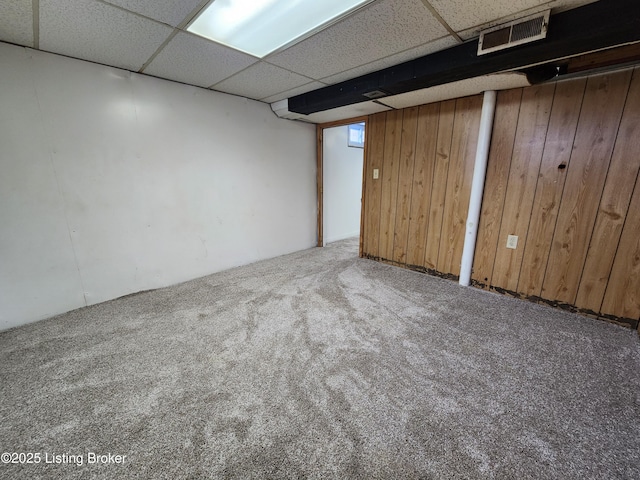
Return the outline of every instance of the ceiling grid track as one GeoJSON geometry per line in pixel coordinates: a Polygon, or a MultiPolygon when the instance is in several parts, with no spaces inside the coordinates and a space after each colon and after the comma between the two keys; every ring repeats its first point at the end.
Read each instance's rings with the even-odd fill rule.
{"type": "Polygon", "coordinates": [[[32,0],[32,7],[33,39],[33,48],[37,50],[39,47],[40,39],[39,24],[40,0],[32,0]]]}
{"type": "MultiPolygon", "coordinates": [[[[127,13],[153,22],[173,28],[173,31],[148,59],[136,73],[144,73],[144,71],[169,43],[179,32],[190,33],[183,29],[209,4],[211,0],[205,0],[202,2],[195,8],[176,26],[161,22],[155,19],[112,3],[106,0],[97,0],[99,2],[127,13]]],[[[32,0],[36,2],[40,0],[32,0]]]]}
{"type": "Polygon", "coordinates": [[[113,4],[106,0],[95,0],[99,3],[103,4],[121,11],[127,13],[125,14],[131,15],[147,20],[167,26],[174,28],[173,26],[159,21],[155,19],[134,11],[125,8],[119,5],[113,4]]]}
{"type": "Polygon", "coordinates": [[[213,41],[200,41],[201,36],[187,30],[208,6],[221,0],[144,1],[140,0],[23,0],[0,21],[0,41],[224,93],[263,102],[287,118],[315,123],[386,110],[403,108],[410,104],[438,101],[444,96],[474,94],[480,88],[507,89],[547,81],[551,78],[562,79],[599,68],[634,65],[640,61],[640,15],[635,0],[527,0],[475,0],[471,3],[445,0],[366,0],[363,4],[319,30],[312,30],[300,40],[284,45],[261,58],[213,41]],[[480,34],[539,13],[543,9],[551,9],[549,38],[499,52],[490,52],[480,60],[473,48],[480,34]],[[380,91],[377,97],[369,94],[380,91]]]}
{"type": "Polygon", "coordinates": [[[438,12],[429,2],[428,0],[421,0],[424,5],[430,12],[442,25],[449,33],[453,37],[459,42],[457,43],[463,43],[463,39],[455,32],[438,12]]]}
{"type": "Polygon", "coordinates": [[[138,73],[144,73],[144,71],[151,63],[161,52],[168,44],[181,30],[174,28],[170,35],[165,40],[151,56],[142,66],[138,71],[138,73]]]}

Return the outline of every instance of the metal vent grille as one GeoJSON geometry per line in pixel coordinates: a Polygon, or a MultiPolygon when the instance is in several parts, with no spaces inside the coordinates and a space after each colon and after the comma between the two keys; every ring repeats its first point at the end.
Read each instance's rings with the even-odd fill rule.
{"type": "Polygon", "coordinates": [[[511,35],[511,41],[517,41],[527,39],[538,36],[542,32],[545,21],[545,17],[541,16],[522,23],[517,24],[513,25],[511,35]]]}
{"type": "Polygon", "coordinates": [[[388,93],[381,90],[375,90],[365,93],[363,93],[364,96],[369,98],[371,99],[375,99],[384,97],[388,95],[388,93]]]}
{"type": "Polygon", "coordinates": [[[502,25],[481,32],[478,45],[478,55],[484,54],[545,38],[547,33],[550,11],[547,11],[542,13],[527,17],[502,25]]]}
{"type": "Polygon", "coordinates": [[[485,50],[491,48],[506,44],[510,41],[511,31],[511,26],[506,28],[502,28],[493,32],[488,33],[484,36],[483,41],[483,46],[485,50]]]}

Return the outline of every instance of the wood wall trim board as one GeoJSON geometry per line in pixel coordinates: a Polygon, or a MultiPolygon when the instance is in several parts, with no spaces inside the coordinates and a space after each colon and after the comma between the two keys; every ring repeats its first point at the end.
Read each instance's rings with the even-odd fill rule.
{"type": "MultiPolygon", "coordinates": [[[[602,302],[618,248],[623,227],[629,211],[629,206],[640,168],[640,99],[640,69],[636,68],[634,72],[610,164],[589,247],[575,304],[580,307],[595,311],[601,311],[602,302]]],[[[621,255],[626,254],[622,250],[621,255]]]]}
{"type": "Polygon", "coordinates": [[[634,62],[640,62],[640,42],[586,54],[573,57],[567,60],[567,73],[571,74],[577,72],[587,71],[600,68],[634,62]]]}
{"type": "Polygon", "coordinates": [[[556,225],[557,214],[564,188],[567,170],[570,161],[573,143],[580,113],[587,79],[578,79],[568,82],[561,82],[556,85],[542,160],[538,177],[530,224],[523,255],[521,269],[518,280],[517,291],[530,296],[540,296],[550,248],[556,225]]]}
{"type": "Polygon", "coordinates": [[[440,111],[436,144],[436,154],[434,168],[434,173],[429,214],[429,227],[425,249],[424,267],[437,271],[437,266],[441,241],[440,234],[442,230],[447,181],[449,170],[456,100],[440,102],[440,111]]]}
{"type": "Polygon", "coordinates": [[[382,173],[382,197],[381,210],[380,233],[379,255],[383,258],[388,259],[392,259],[393,253],[393,246],[399,171],[402,126],[403,110],[388,111],[385,126],[384,165],[382,173]]]}
{"type": "Polygon", "coordinates": [[[438,121],[440,110],[440,103],[433,103],[419,107],[418,116],[412,194],[409,221],[408,246],[406,264],[424,265],[425,249],[429,224],[429,213],[431,201],[431,193],[433,182],[437,143],[438,121]]]}
{"type": "Polygon", "coordinates": [[[498,92],[496,110],[488,161],[482,205],[475,251],[472,278],[488,285],[492,283],[492,277],[501,223],[503,215],[504,203],[511,163],[522,97],[523,89],[520,88],[498,92]]]}
{"type": "MultiPolygon", "coordinates": [[[[323,144],[323,133],[324,129],[339,126],[344,126],[357,123],[366,122],[369,116],[359,116],[354,118],[338,120],[316,125],[317,174],[317,246],[322,247],[324,243],[323,232],[323,144]]],[[[360,241],[360,256],[362,253],[362,247],[363,237],[361,227],[360,241]]],[[[362,228],[362,217],[361,219],[361,226],[362,228]]],[[[364,190],[364,182],[363,184],[363,192],[364,190]]],[[[366,142],[366,134],[365,139],[366,142]]]]}
{"type": "Polygon", "coordinates": [[[332,121],[323,123],[317,125],[323,129],[330,128],[338,126],[343,126],[350,125],[358,123],[366,122],[370,117],[365,115],[366,116],[351,117],[353,118],[332,121]]]}
{"type": "Polygon", "coordinates": [[[483,97],[479,95],[461,98],[456,100],[455,118],[451,145],[451,157],[447,182],[444,216],[442,227],[442,238],[439,253],[437,270],[456,275],[460,275],[460,262],[463,248],[467,215],[476,151],[483,97]]]}
{"type": "Polygon", "coordinates": [[[601,75],[588,78],[583,105],[579,121],[557,221],[558,226],[555,231],[542,290],[542,297],[570,304],[575,302],[581,274],[588,248],[588,240],[592,234],[597,211],[600,201],[631,77],[630,70],[609,75],[601,75]]]}
{"type": "Polygon", "coordinates": [[[415,150],[417,134],[418,111],[419,107],[411,107],[404,110],[402,126],[399,169],[394,235],[393,254],[392,259],[397,262],[402,263],[406,263],[406,258],[409,227],[409,220],[411,205],[413,181],[415,158],[415,150]]]}

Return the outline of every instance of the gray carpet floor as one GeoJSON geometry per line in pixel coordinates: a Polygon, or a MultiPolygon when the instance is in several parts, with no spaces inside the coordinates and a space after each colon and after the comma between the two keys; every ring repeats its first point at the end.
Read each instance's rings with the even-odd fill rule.
{"type": "Polygon", "coordinates": [[[305,478],[636,479],[640,478],[640,345],[636,331],[539,305],[524,302],[357,257],[357,240],[349,240],[223,272],[173,287],[133,295],[0,333],[0,451],[40,453],[40,464],[0,463],[0,478],[305,478]],[[93,455],[124,455],[123,463],[89,463],[93,455]]]}

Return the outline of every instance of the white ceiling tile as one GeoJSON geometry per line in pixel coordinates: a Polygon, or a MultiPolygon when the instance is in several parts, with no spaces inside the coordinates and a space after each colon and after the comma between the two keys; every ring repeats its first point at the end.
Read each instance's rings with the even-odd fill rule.
{"type": "Polygon", "coordinates": [[[501,90],[530,86],[525,74],[512,72],[502,74],[488,75],[463,80],[451,83],[405,93],[379,99],[379,101],[394,108],[399,109],[456,98],[474,95],[489,90],[501,90]]]}
{"type": "Polygon", "coordinates": [[[598,1],[599,0],[555,0],[547,3],[547,8],[552,8],[553,12],[551,13],[556,13],[574,8],[598,1]]]}
{"type": "Polygon", "coordinates": [[[463,30],[457,30],[458,34],[464,41],[478,37],[481,30],[487,29],[497,25],[505,23],[552,8],[552,14],[592,3],[598,0],[557,0],[549,2],[530,2],[540,4],[525,10],[518,10],[508,14],[508,10],[503,11],[500,17],[494,17],[479,24],[475,24],[471,27],[463,30]]]}
{"type": "Polygon", "coordinates": [[[11,0],[7,2],[0,2],[0,40],[21,45],[33,47],[33,31],[32,8],[32,0],[11,0]]]}
{"type": "Polygon", "coordinates": [[[353,78],[400,64],[453,46],[458,44],[457,40],[450,36],[448,36],[426,44],[416,47],[380,60],[375,61],[335,75],[321,79],[324,83],[331,84],[339,83],[353,78]]]}
{"type": "Polygon", "coordinates": [[[181,82],[224,91],[270,103],[396,65],[455,45],[456,41],[425,6],[430,3],[464,40],[475,38],[480,30],[550,8],[554,13],[592,3],[598,0],[377,0],[328,28],[281,52],[268,56],[259,63],[259,59],[171,27],[181,24],[207,0],[38,0],[0,0],[0,41],[34,47],[32,4],[40,5],[39,20],[39,47],[44,50],[94,62],[137,71],[152,58],[144,73],[181,82]],[[166,46],[153,58],[154,53],[166,42],[166,46]]]}
{"type": "Polygon", "coordinates": [[[40,0],[40,48],[43,50],[135,71],[139,69],[166,39],[173,30],[169,27],[93,0],[40,0]]]}
{"type": "Polygon", "coordinates": [[[485,25],[494,25],[551,8],[562,10],[593,2],[594,0],[495,0],[491,1],[483,0],[428,0],[431,4],[453,30],[460,32],[485,25]]]}
{"type": "Polygon", "coordinates": [[[221,45],[189,33],[179,32],[159,53],[143,72],[147,74],[207,88],[246,68],[253,63],[258,62],[257,58],[221,45]]]}
{"type": "Polygon", "coordinates": [[[311,81],[310,79],[273,65],[263,62],[259,62],[246,69],[211,87],[215,90],[247,97],[260,100],[287,90],[305,85],[311,81]]]}
{"type": "Polygon", "coordinates": [[[446,36],[448,32],[430,13],[420,0],[381,0],[356,12],[355,14],[288,49],[267,58],[269,62],[311,78],[318,79],[330,76],[412,48],[446,36]]]}
{"type": "Polygon", "coordinates": [[[261,99],[264,102],[271,103],[275,102],[318,89],[327,86],[327,84],[318,81],[314,81],[305,85],[268,97],[261,99]]]}
{"type": "Polygon", "coordinates": [[[391,108],[379,104],[372,101],[368,101],[350,105],[349,105],[307,115],[302,118],[302,120],[314,123],[324,123],[339,120],[343,120],[390,110],[391,108]]]}
{"type": "Polygon", "coordinates": [[[458,32],[475,26],[484,24],[494,19],[504,17],[511,14],[536,7],[546,3],[545,0],[496,0],[489,2],[485,0],[429,0],[431,4],[452,29],[458,32]]]}
{"type": "Polygon", "coordinates": [[[179,1],[171,0],[105,0],[110,3],[153,19],[176,27],[202,3],[202,0],[183,0],[179,1]]]}

